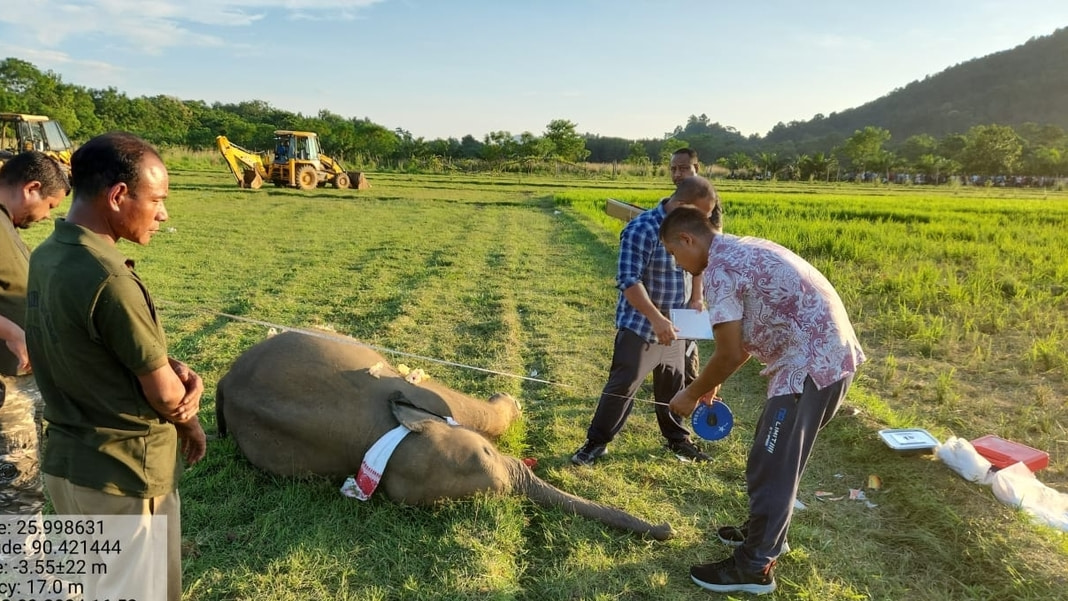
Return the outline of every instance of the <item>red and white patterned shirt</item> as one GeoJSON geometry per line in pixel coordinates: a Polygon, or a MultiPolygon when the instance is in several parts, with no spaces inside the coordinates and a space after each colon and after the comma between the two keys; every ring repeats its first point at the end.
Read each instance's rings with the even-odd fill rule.
{"type": "Polygon", "coordinates": [[[767,366],[761,373],[769,378],[768,397],[802,393],[806,375],[821,389],[853,373],[866,359],[840,297],[826,278],[814,267],[796,254],[776,243],[759,238],[717,234],[710,247],[708,265],[703,273],[704,295],[708,305],[712,325],[741,320],[743,348],[767,366]]]}

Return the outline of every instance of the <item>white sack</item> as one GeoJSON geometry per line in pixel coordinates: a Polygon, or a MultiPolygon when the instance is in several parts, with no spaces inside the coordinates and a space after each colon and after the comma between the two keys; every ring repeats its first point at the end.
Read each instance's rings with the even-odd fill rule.
{"type": "Polygon", "coordinates": [[[969,441],[956,437],[950,437],[936,449],[936,457],[968,481],[984,484],[989,484],[991,463],[979,454],[969,441]]]}
{"type": "Polygon", "coordinates": [[[1038,521],[1063,531],[1068,531],[1068,494],[1061,493],[1041,483],[1024,463],[1019,462],[994,473],[991,484],[995,497],[1004,504],[1019,508],[1031,515],[1038,521]]]}

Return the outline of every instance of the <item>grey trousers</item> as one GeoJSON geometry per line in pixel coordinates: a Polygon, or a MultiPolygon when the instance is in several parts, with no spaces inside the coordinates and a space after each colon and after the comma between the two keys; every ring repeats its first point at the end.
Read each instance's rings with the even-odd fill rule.
{"type": "Polygon", "coordinates": [[[822,389],[818,389],[810,377],[806,378],[803,393],[778,396],[768,399],[758,424],[754,441],[748,456],[746,475],[749,504],[748,534],[744,544],[737,548],[734,555],[736,564],[747,571],[762,572],[777,558],[786,539],[800,480],[803,474],[818,432],[832,419],[844,399],[853,379],[852,374],[822,389]]]}

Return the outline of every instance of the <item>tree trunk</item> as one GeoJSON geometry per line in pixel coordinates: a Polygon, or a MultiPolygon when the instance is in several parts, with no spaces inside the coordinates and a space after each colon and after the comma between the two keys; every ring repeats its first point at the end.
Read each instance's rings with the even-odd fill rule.
{"type": "Polygon", "coordinates": [[[641,534],[647,534],[660,541],[670,539],[675,533],[668,523],[654,525],[618,509],[601,505],[591,501],[570,494],[556,488],[540,479],[522,462],[513,458],[506,458],[515,463],[509,467],[513,474],[514,491],[525,493],[533,502],[546,507],[556,507],[573,514],[599,521],[613,527],[641,534]]]}

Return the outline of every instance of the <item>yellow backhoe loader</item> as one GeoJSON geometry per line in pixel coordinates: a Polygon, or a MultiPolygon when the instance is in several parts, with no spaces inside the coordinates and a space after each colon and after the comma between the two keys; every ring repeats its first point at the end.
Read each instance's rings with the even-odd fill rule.
{"type": "Polygon", "coordinates": [[[370,187],[362,173],[345,171],[339,161],[321,153],[317,133],[287,130],[276,130],[275,135],[276,146],[273,156],[266,152],[255,152],[233,144],[226,136],[221,135],[216,138],[217,146],[240,187],[258,189],[268,180],[278,186],[293,187],[305,190],[331,185],[339,189],[365,189],[370,187]]]}
{"type": "Polygon", "coordinates": [[[73,146],[59,123],[45,116],[5,112],[0,112],[0,165],[16,154],[32,150],[40,151],[57,160],[69,175],[71,157],[73,146]]]}

